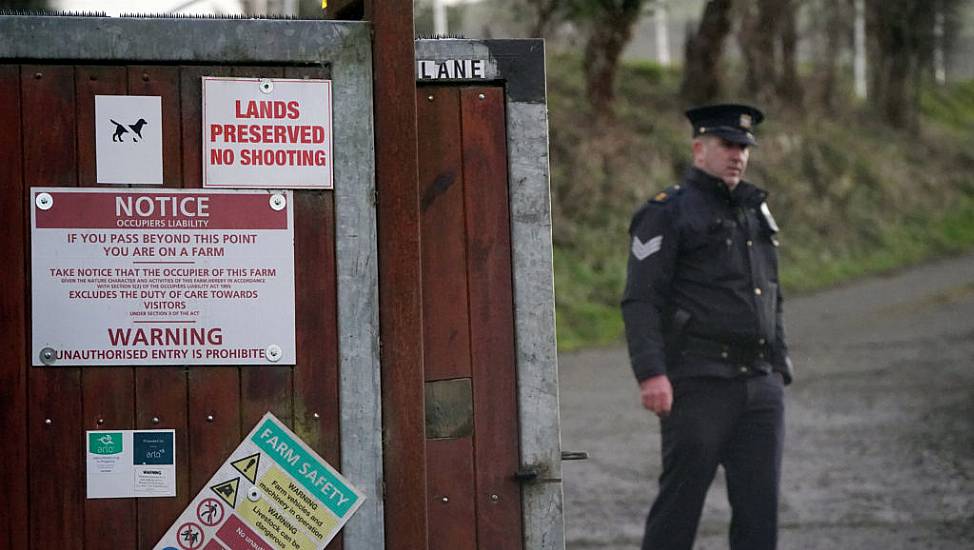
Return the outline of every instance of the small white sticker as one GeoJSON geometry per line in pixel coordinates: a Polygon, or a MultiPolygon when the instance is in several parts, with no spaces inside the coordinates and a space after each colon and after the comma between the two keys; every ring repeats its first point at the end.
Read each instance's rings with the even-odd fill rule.
{"type": "Polygon", "coordinates": [[[641,261],[660,250],[662,244],[663,236],[659,235],[650,239],[645,244],[636,236],[633,237],[632,248],[632,252],[636,259],[641,261]]]}

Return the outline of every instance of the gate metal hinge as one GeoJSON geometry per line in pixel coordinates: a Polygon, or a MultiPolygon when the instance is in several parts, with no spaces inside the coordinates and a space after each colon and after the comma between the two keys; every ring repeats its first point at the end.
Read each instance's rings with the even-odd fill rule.
{"type": "Polygon", "coordinates": [[[562,461],[566,461],[587,460],[589,456],[587,451],[562,451],[561,456],[562,461]]]}
{"type": "MultiPolygon", "coordinates": [[[[513,474],[513,479],[521,483],[548,482],[561,482],[561,478],[556,478],[544,477],[544,473],[551,469],[543,464],[530,464],[528,465],[523,465],[513,474]]],[[[589,456],[587,451],[561,451],[561,461],[582,460],[587,460],[589,456]]]]}

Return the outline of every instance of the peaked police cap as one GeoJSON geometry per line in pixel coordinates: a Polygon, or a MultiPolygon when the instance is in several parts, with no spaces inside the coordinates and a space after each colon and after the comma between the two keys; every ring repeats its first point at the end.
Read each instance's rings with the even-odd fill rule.
{"type": "Polygon", "coordinates": [[[693,127],[693,136],[714,135],[735,143],[750,145],[757,145],[752,129],[764,120],[764,114],[758,109],[744,104],[716,104],[688,109],[685,114],[693,127]]]}

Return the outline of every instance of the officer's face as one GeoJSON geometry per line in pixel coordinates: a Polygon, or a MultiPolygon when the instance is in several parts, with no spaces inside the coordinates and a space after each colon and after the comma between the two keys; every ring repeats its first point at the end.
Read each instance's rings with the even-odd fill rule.
{"type": "Polygon", "coordinates": [[[735,143],[715,136],[706,136],[693,140],[693,152],[695,166],[713,176],[722,180],[732,189],[743,179],[749,156],[749,149],[747,145],[735,143]]]}

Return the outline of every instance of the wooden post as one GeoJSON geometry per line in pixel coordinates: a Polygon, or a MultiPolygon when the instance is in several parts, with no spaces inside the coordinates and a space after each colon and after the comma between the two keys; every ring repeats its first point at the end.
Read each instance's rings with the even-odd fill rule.
{"type": "Polygon", "coordinates": [[[420,221],[418,182],[416,97],[413,8],[412,0],[366,0],[365,18],[373,22],[374,44],[373,50],[376,183],[377,191],[381,364],[384,442],[385,516],[386,548],[427,548],[426,476],[420,221]]]}

